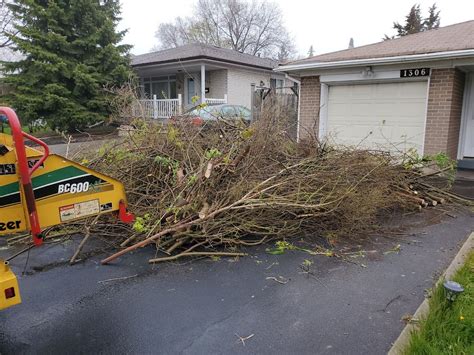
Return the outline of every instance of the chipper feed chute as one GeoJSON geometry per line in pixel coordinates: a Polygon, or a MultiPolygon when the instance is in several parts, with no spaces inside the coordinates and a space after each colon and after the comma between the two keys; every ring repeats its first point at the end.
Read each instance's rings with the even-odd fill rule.
{"type": "MultiPolygon", "coordinates": [[[[42,231],[44,228],[104,213],[117,212],[122,221],[129,223],[133,220],[133,216],[126,211],[126,198],[123,185],[118,181],[60,156],[49,153],[48,145],[22,131],[18,118],[12,109],[0,106],[0,122],[9,124],[13,135],[0,134],[0,236],[25,231],[31,232],[35,245],[41,245],[43,241],[42,231]],[[43,147],[42,151],[24,145],[25,138],[43,147]]],[[[0,309],[6,305],[6,292],[3,288],[5,279],[11,279],[12,274],[2,260],[0,260],[0,309]]]]}

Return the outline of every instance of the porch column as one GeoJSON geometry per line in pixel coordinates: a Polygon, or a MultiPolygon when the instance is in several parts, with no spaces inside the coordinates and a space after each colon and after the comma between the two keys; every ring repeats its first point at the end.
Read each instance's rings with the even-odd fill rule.
{"type": "Polygon", "coordinates": [[[205,102],[205,66],[203,63],[201,66],[201,103],[204,104],[205,102]]]}

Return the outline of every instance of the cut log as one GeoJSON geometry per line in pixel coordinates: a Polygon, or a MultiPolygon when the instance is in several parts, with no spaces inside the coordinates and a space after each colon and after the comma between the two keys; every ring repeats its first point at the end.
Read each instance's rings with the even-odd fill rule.
{"type": "Polygon", "coordinates": [[[438,203],[438,201],[429,197],[429,196],[426,195],[422,197],[426,200],[424,201],[426,201],[432,206],[436,206],[438,203]]]}
{"type": "Polygon", "coordinates": [[[403,198],[414,202],[422,206],[422,207],[426,207],[428,205],[426,201],[423,199],[417,196],[414,196],[410,194],[399,192],[396,193],[401,196],[403,198]]]}
{"type": "Polygon", "coordinates": [[[440,196],[433,193],[427,192],[426,195],[428,196],[439,203],[440,204],[445,204],[447,202],[446,199],[440,196]]]}

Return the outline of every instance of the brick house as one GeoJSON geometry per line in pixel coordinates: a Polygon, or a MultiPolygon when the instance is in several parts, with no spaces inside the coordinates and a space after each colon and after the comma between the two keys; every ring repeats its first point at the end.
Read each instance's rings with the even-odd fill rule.
{"type": "Polygon", "coordinates": [[[474,166],[474,125],[474,20],[378,43],[325,54],[288,63],[275,70],[301,79],[301,98],[298,118],[299,136],[303,138],[310,134],[341,144],[399,151],[415,148],[421,156],[445,151],[451,157],[460,160],[460,165],[474,166]]]}
{"type": "Polygon", "coordinates": [[[184,109],[194,106],[193,97],[198,97],[200,101],[210,104],[219,104],[226,103],[234,105],[240,105],[250,108],[251,102],[251,84],[267,87],[273,86],[280,87],[284,86],[285,75],[272,70],[278,66],[278,62],[271,59],[245,54],[232,50],[204,44],[191,44],[178,47],[135,56],[132,59],[132,66],[139,77],[143,102],[150,102],[155,95],[158,102],[154,103],[158,107],[159,114],[157,118],[165,118],[175,111],[179,104],[184,109]]]}

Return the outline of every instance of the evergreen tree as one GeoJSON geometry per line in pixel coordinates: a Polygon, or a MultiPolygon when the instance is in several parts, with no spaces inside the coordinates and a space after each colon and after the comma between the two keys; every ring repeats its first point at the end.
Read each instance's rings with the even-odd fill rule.
{"type": "Polygon", "coordinates": [[[119,44],[126,31],[117,31],[116,26],[120,18],[120,5],[118,0],[16,0],[9,6],[16,21],[17,35],[10,37],[14,44],[14,49],[22,55],[21,61],[4,63],[7,74],[6,80],[14,90],[8,101],[17,111],[22,119],[28,122],[38,119],[45,119],[52,128],[71,131],[106,118],[109,113],[108,98],[103,86],[119,84],[128,79],[131,74],[129,54],[130,46],[119,44]]]}
{"type": "Polygon", "coordinates": [[[415,3],[412,7],[409,13],[406,17],[406,20],[404,26],[397,22],[394,22],[393,28],[397,31],[398,36],[402,36],[410,34],[417,33],[423,30],[423,21],[421,15],[420,5],[415,3]]]}
{"type": "Polygon", "coordinates": [[[308,52],[308,57],[310,57],[314,56],[314,52],[313,45],[311,45],[308,52]]]}
{"type": "Polygon", "coordinates": [[[424,28],[427,30],[436,29],[434,28],[439,28],[440,24],[440,11],[437,11],[437,7],[435,2],[429,9],[428,12],[428,16],[424,21],[424,28]]]}
{"type": "Polygon", "coordinates": [[[354,39],[352,38],[351,37],[348,45],[348,49],[350,49],[354,48],[354,39]]]}
{"type": "Polygon", "coordinates": [[[403,25],[397,22],[393,22],[393,27],[397,32],[397,36],[391,36],[385,35],[383,40],[388,40],[407,35],[429,30],[437,28],[440,26],[440,12],[437,7],[435,2],[429,9],[427,18],[423,19],[421,15],[420,5],[416,4],[412,6],[409,13],[406,17],[405,23],[403,25]]]}

